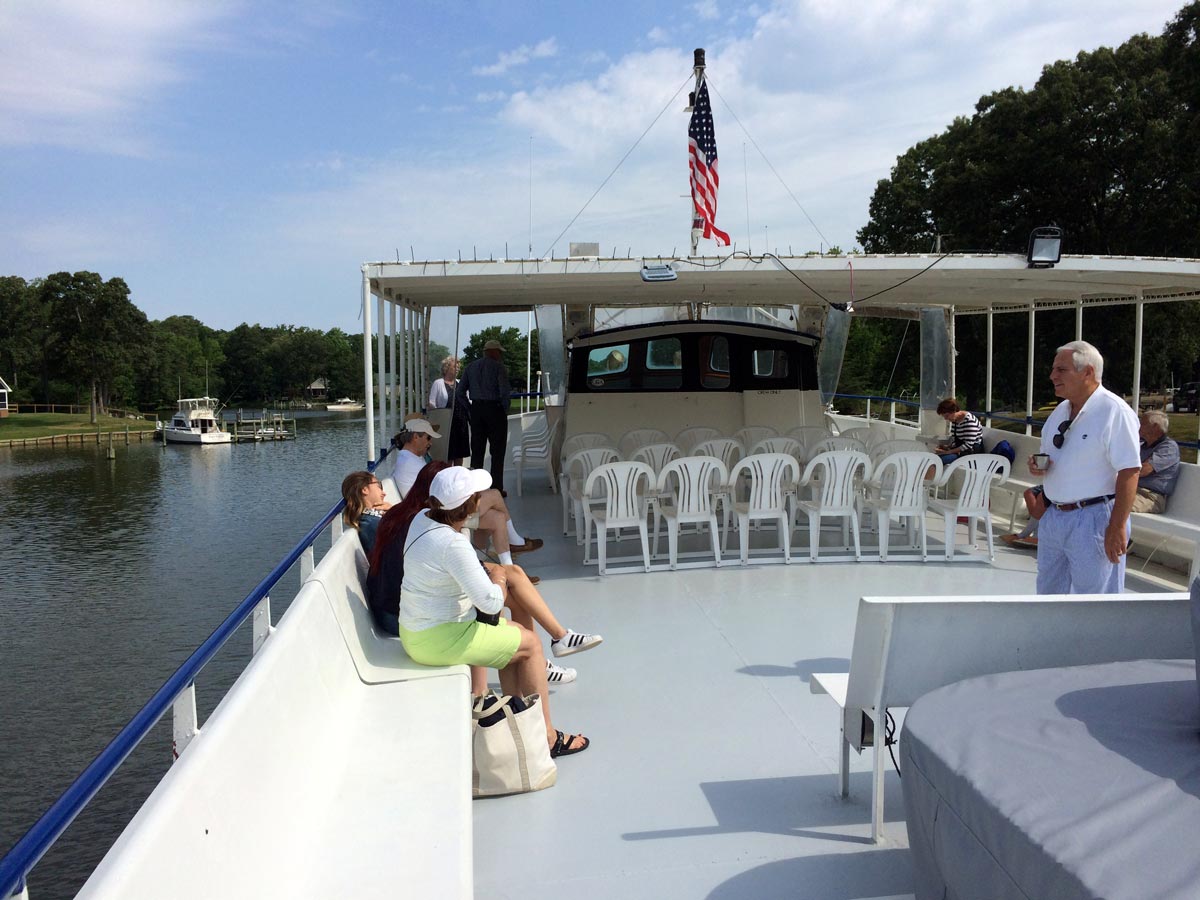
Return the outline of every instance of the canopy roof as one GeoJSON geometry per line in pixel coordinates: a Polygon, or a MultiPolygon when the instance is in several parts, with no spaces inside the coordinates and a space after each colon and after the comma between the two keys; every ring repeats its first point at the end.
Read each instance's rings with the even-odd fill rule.
{"type": "Polygon", "coordinates": [[[467,311],[492,312],[526,309],[534,305],[661,306],[699,302],[725,306],[777,306],[821,304],[821,296],[839,304],[853,299],[856,309],[951,306],[961,311],[992,307],[1073,304],[1079,300],[1109,302],[1117,298],[1153,300],[1200,297],[1200,260],[1133,257],[1064,256],[1054,268],[1030,269],[1020,255],[919,254],[909,255],[689,258],[573,258],[553,260],[499,260],[388,262],[364,265],[373,294],[414,306],[459,307],[467,311]],[[641,279],[642,264],[668,262],[677,273],[675,281],[646,282],[641,279]]]}

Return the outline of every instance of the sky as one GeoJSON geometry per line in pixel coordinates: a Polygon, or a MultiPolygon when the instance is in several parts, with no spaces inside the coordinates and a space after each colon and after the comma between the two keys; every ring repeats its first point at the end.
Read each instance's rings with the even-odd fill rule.
{"type": "Polygon", "coordinates": [[[789,252],[854,247],[875,186],[906,149],[972,111],[980,96],[1012,85],[1032,87],[1045,64],[1146,32],[1159,35],[1182,1],[1128,0],[818,0],[565,3],[428,0],[385,3],[329,0],[4,0],[0,5],[0,274],[33,278],[64,270],[89,270],[128,282],[134,302],[152,319],[189,314],[220,330],[246,322],[360,330],[361,263],[385,260],[565,255],[571,241],[597,241],[603,255],[686,253],[689,237],[686,102],[694,47],[706,47],[721,175],[717,222],[742,250],[789,252]]]}

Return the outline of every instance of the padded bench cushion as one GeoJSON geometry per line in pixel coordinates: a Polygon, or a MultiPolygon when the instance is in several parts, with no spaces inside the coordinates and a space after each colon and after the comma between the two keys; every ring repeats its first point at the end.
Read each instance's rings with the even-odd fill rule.
{"type": "Polygon", "coordinates": [[[1195,852],[1200,828],[1200,738],[1197,734],[1194,661],[1190,660],[1142,660],[1130,662],[1008,673],[963,681],[926,694],[908,711],[901,743],[901,767],[909,839],[915,867],[918,897],[1057,898],[1195,898],[1200,881],[1200,853],[1195,852]]]}

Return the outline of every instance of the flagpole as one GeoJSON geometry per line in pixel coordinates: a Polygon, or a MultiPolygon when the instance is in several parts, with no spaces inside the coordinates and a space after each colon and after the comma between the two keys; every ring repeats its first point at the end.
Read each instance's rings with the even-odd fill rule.
{"type": "MultiPolygon", "coordinates": [[[[694,68],[695,84],[689,100],[688,112],[692,111],[697,97],[704,80],[704,76],[706,65],[704,48],[695,48],[694,53],[694,68]]],[[[690,242],[691,250],[690,254],[693,258],[698,255],[698,244],[703,232],[703,221],[697,218],[693,193],[693,203],[690,212],[690,242]]]]}

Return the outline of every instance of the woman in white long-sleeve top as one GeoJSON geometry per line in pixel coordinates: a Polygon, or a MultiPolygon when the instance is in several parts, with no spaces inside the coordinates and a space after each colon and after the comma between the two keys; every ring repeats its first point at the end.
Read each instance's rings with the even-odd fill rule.
{"type": "Polygon", "coordinates": [[[413,519],[404,546],[404,570],[399,609],[399,636],[410,658],[425,665],[469,664],[499,669],[502,690],[511,695],[539,694],[551,756],[569,755],[586,749],[590,742],[582,735],[566,735],[553,727],[549,705],[545,660],[540,641],[527,629],[502,617],[495,626],[477,620],[476,611],[493,616],[503,609],[508,576],[503,566],[484,571],[468,539],[460,530],[477,506],[479,493],[492,485],[488,471],[452,467],[436,474],[430,489],[429,507],[413,519]]]}

